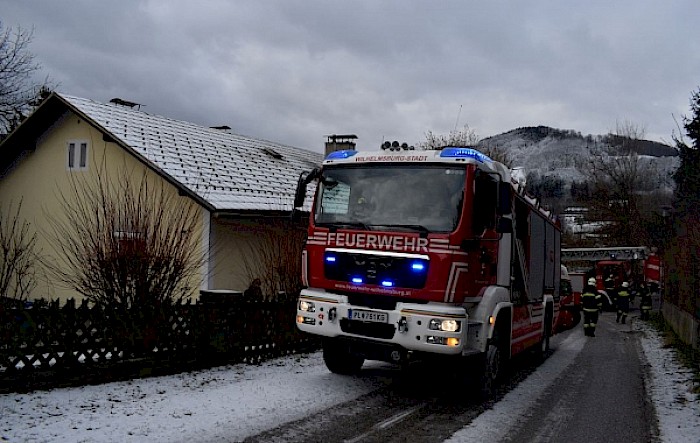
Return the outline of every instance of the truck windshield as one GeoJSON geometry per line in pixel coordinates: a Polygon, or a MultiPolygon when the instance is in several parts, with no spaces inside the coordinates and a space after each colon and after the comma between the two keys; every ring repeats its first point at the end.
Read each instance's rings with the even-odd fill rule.
{"type": "Polygon", "coordinates": [[[383,228],[437,232],[452,232],[458,224],[461,210],[466,172],[464,168],[439,165],[365,165],[348,167],[328,167],[324,169],[315,209],[314,220],[317,225],[334,225],[338,227],[357,227],[363,229],[379,229],[383,228]]]}

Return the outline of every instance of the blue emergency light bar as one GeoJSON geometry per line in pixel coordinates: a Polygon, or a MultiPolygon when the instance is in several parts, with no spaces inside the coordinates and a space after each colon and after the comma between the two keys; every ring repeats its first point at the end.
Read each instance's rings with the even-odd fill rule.
{"type": "Polygon", "coordinates": [[[446,147],[441,150],[440,155],[441,158],[471,158],[476,160],[482,163],[488,162],[492,162],[493,160],[487,156],[480,152],[472,148],[460,147],[446,147]]]}
{"type": "Polygon", "coordinates": [[[357,154],[358,151],[352,150],[338,150],[340,151],[335,151],[328,154],[325,159],[327,160],[331,160],[346,159],[353,156],[357,154]]]}
{"type": "Polygon", "coordinates": [[[425,269],[425,267],[424,263],[420,262],[415,262],[411,264],[412,271],[421,272],[425,269]]]}

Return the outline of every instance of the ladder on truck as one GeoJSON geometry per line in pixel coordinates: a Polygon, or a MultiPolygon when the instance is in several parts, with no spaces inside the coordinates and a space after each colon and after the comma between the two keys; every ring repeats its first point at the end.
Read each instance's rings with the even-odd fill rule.
{"type": "Polygon", "coordinates": [[[649,255],[649,251],[647,247],[639,246],[641,247],[613,247],[591,248],[561,248],[561,261],[591,261],[614,260],[643,260],[647,259],[649,255]]]}

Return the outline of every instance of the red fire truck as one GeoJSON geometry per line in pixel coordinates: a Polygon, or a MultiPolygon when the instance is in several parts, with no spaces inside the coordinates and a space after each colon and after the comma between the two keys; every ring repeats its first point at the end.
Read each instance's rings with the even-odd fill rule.
{"type": "Polygon", "coordinates": [[[300,330],[323,337],[323,358],[330,371],[343,374],[357,373],[366,359],[402,363],[439,357],[450,362],[446,368],[465,363],[471,368],[477,368],[482,387],[488,391],[509,358],[531,348],[546,352],[558,311],[560,267],[560,229],[552,213],[544,209],[514,181],[510,169],[469,147],[447,147],[437,151],[402,150],[394,143],[377,152],[346,150],[329,153],[321,167],[300,176],[294,206],[302,208],[309,183],[318,180],[308,228],[308,236],[302,258],[304,288],[299,296],[296,322],[300,330]]]}
{"type": "MultiPolygon", "coordinates": [[[[596,280],[596,288],[602,297],[603,310],[615,310],[615,294],[605,289],[605,281],[607,277],[612,276],[612,285],[618,289],[625,280],[635,287],[639,282],[644,281],[652,292],[658,292],[661,284],[663,273],[663,267],[659,257],[654,249],[641,246],[634,247],[606,247],[562,249],[562,262],[566,263],[578,268],[581,272],[569,273],[572,279],[572,286],[576,286],[573,279],[583,280],[594,276],[596,280]]],[[[575,305],[580,303],[575,300],[575,305]]],[[[577,289],[573,289],[574,295],[577,289]]]]}
{"type": "Polygon", "coordinates": [[[580,322],[581,316],[581,304],[580,299],[583,287],[584,275],[579,273],[570,273],[565,265],[561,265],[560,292],[560,312],[555,325],[555,331],[559,332],[573,328],[580,322]]]}

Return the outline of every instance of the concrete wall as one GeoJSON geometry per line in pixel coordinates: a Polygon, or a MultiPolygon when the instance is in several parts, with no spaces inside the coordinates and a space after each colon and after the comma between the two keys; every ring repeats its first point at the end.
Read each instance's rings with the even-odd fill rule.
{"type": "Polygon", "coordinates": [[[665,302],[661,309],[664,319],[672,328],[682,341],[691,345],[696,349],[700,349],[700,322],[690,314],[680,309],[671,303],[665,302]]]}

